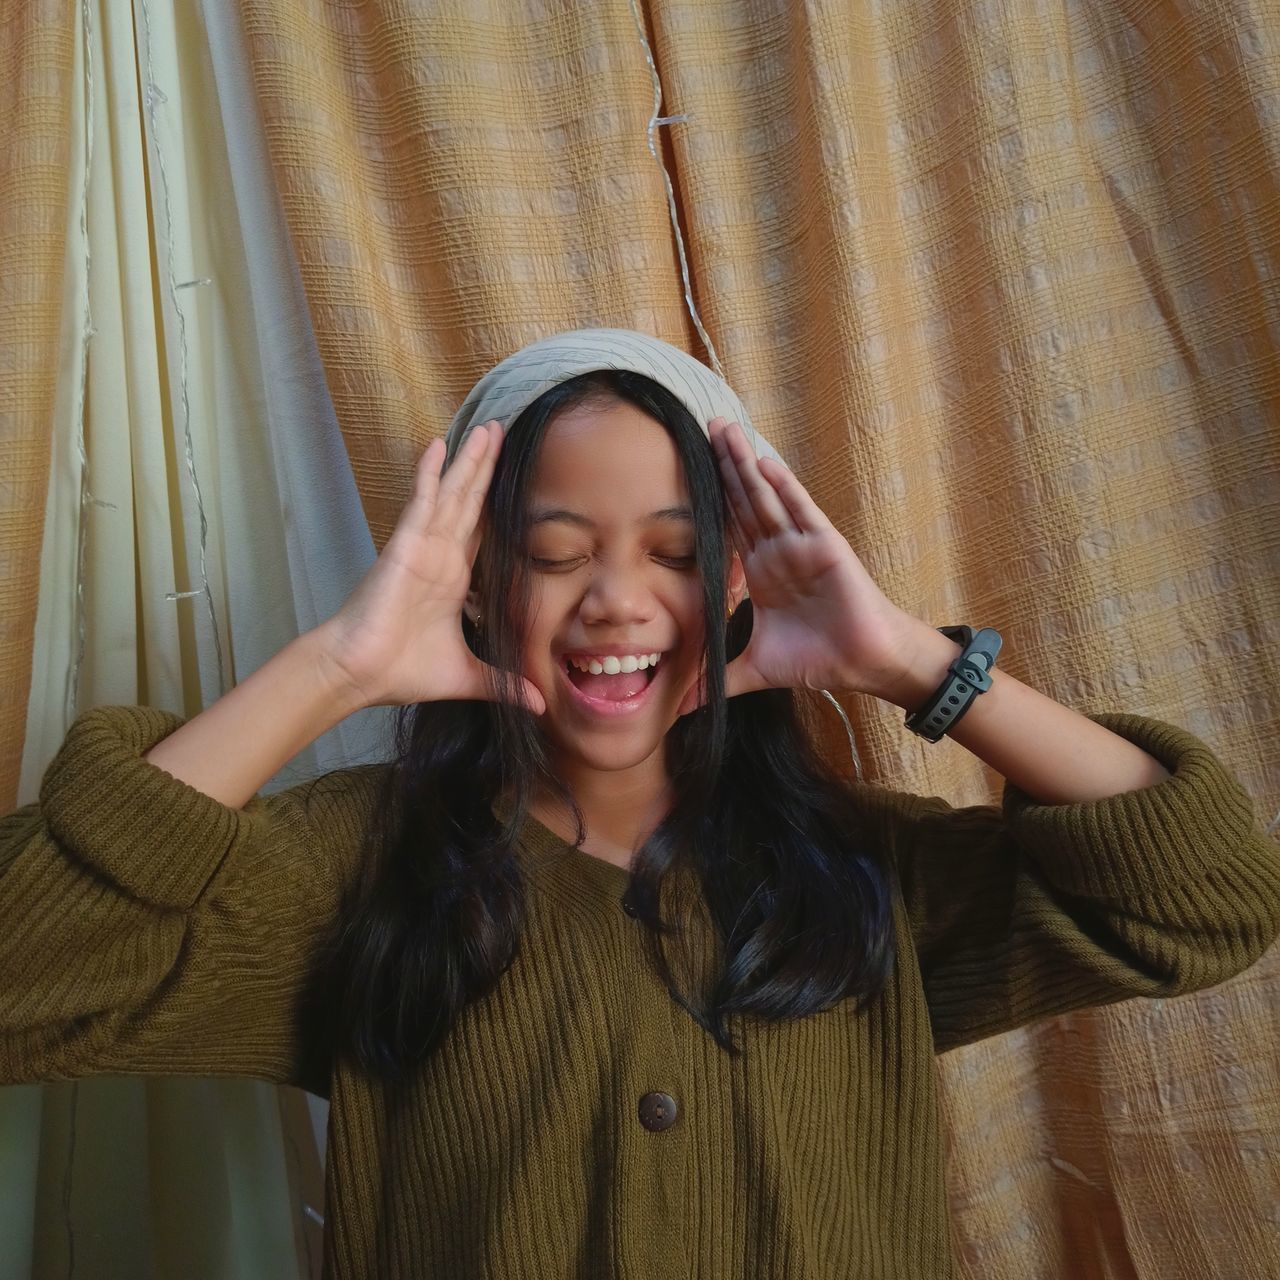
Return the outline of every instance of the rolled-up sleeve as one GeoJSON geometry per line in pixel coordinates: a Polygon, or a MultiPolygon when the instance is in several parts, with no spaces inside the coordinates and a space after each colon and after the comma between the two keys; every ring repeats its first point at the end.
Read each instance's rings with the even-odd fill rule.
{"type": "Polygon", "coordinates": [[[938,1053],[1048,1016],[1137,997],[1173,996],[1214,986],[1254,965],[1280,934],[1280,849],[1263,832],[1248,794],[1201,739],[1174,724],[1129,713],[1098,713],[1089,718],[1140,746],[1163,763],[1171,776],[1149,787],[1086,802],[1044,805],[1006,781],[1001,805],[954,807],[941,798],[882,791],[871,799],[892,852],[938,1053]]]}
{"type": "Polygon", "coordinates": [[[380,773],[378,765],[340,771],[232,810],[141,758],[145,752],[184,723],[181,717],[146,707],[102,707],[79,715],[44,776],[39,799],[0,820],[0,1083],[65,1079],[94,1074],[234,1075],[323,1088],[326,1048],[311,1037],[301,1008],[315,978],[317,960],[334,924],[343,888],[337,868],[355,863],[380,773]]]}

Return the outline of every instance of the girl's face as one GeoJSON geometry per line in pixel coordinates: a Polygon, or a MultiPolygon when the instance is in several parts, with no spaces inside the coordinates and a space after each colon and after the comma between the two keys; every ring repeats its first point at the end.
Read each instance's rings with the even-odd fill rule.
{"type": "MultiPolygon", "coordinates": [[[[695,557],[694,528],[683,468],[673,440],[661,425],[632,404],[581,405],[556,416],[543,437],[529,499],[531,601],[522,672],[541,691],[548,707],[540,722],[554,748],[580,766],[613,771],[642,763],[660,747],[684,695],[698,676],[704,633],[700,576],[695,557]],[[607,668],[599,674],[579,669],[594,660],[607,668]]],[[[736,606],[745,581],[736,553],[729,567],[730,594],[736,606]]]]}

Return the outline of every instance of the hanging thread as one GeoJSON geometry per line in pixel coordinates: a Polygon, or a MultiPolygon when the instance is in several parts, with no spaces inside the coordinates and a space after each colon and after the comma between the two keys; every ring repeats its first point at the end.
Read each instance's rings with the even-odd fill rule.
{"type": "Polygon", "coordinates": [[[154,81],[151,18],[147,0],[139,0],[143,20],[143,41],[144,103],[149,124],[149,137],[160,180],[164,220],[166,274],[171,305],[177,320],[180,392],[187,471],[194,494],[199,521],[200,587],[194,591],[165,593],[165,600],[177,600],[203,594],[206,604],[217,664],[219,695],[227,689],[220,634],[207,569],[208,522],[195,462],[191,420],[188,369],[189,364],[185,317],[177,296],[179,289],[213,283],[207,276],[180,283],[176,279],[172,206],[168,173],[160,138],[156,106],[168,102],[167,96],[154,81]]]}
{"type": "Polygon", "coordinates": [[[81,11],[84,70],[83,89],[85,95],[83,153],[83,176],[79,218],[83,263],[82,346],[76,401],[77,447],[80,463],[80,501],[77,519],[76,584],[76,612],[77,646],[65,694],[64,723],[68,729],[77,714],[79,681],[86,644],[87,631],[84,587],[87,531],[86,508],[91,505],[111,507],[115,505],[93,498],[89,488],[89,469],[85,433],[85,416],[90,344],[96,332],[92,318],[90,287],[91,252],[87,226],[90,176],[92,166],[94,135],[92,36],[92,23],[89,0],[82,0],[81,11]]]}
{"type": "MultiPolygon", "coordinates": [[[[64,724],[68,729],[77,712],[79,679],[86,641],[86,620],[84,581],[87,530],[86,509],[90,504],[114,509],[114,504],[93,498],[89,489],[89,468],[85,435],[89,345],[96,331],[92,321],[90,286],[91,253],[87,227],[89,187],[92,166],[94,137],[92,27],[90,0],[81,0],[84,112],[83,173],[79,220],[83,259],[82,349],[76,400],[77,446],[80,463],[80,502],[77,515],[76,596],[77,648],[65,694],[64,724]]],[[[79,1081],[72,1081],[69,1102],[68,1141],[62,1190],[62,1208],[68,1256],[67,1271],[68,1280],[74,1277],[76,1268],[75,1232],[72,1211],[74,1165],[77,1143],[79,1081]]]]}
{"type": "MultiPolygon", "coordinates": [[[[660,115],[663,97],[663,89],[636,0],[630,0],[632,13],[650,73],[654,95],[652,112],[647,129],[648,147],[662,174],[667,196],[669,214],[678,252],[686,306],[715,371],[723,379],[725,374],[711,339],[704,326],[694,300],[683,234],[680,227],[672,180],[656,146],[655,131],[660,126],[688,122],[691,117],[687,113],[665,116],[660,115]]],[[[843,708],[828,690],[824,689],[820,693],[836,709],[844,726],[849,743],[856,779],[863,781],[863,771],[851,724],[843,708]]]]}
{"type": "Polygon", "coordinates": [[[685,114],[664,117],[660,115],[663,93],[661,82],[638,8],[637,0],[630,0],[631,9],[651,77],[654,95],[652,112],[647,129],[648,147],[662,174],[667,196],[670,217],[677,244],[686,305],[715,371],[723,378],[724,373],[717,355],[694,302],[682,232],[680,227],[671,178],[658,152],[654,130],[661,125],[688,122],[689,116],[685,114]]]}

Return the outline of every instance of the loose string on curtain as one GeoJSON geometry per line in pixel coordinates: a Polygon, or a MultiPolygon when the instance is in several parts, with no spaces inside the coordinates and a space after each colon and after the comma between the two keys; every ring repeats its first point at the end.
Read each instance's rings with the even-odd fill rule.
{"type": "MultiPolygon", "coordinates": [[[[206,566],[208,522],[194,455],[189,392],[189,364],[185,317],[178,295],[179,290],[213,284],[209,276],[178,282],[175,269],[172,206],[165,155],[160,143],[157,107],[169,100],[154,80],[150,11],[146,0],[139,0],[143,35],[140,57],[147,130],[162,193],[165,278],[177,327],[180,393],[187,469],[199,518],[200,586],[194,590],[165,592],[166,601],[204,596],[215,652],[220,694],[228,690],[218,622],[206,566]]],[[[77,442],[81,466],[81,501],[76,578],[78,645],[69,684],[67,710],[68,725],[77,713],[79,682],[86,642],[85,587],[86,506],[94,505],[115,509],[115,504],[92,497],[88,483],[89,465],[85,441],[85,400],[87,391],[89,345],[94,333],[91,311],[90,269],[91,261],[87,223],[94,127],[91,0],[81,0],[84,51],[84,80],[86,97],[83,186],[81,196],[80,229],[84,262],[83,339],[77,403],[77,442]]],[[[158,239],[162,234],[158,225],[154,230],[158,239]]]]}
{"type": "MultiPolygon", "coordinates": [[[[88,388],[89,348],[94,332],[92,317],[90,282],[91,251],[88,230],[88,204],[92,166],[94,130],[92,20],[90,0],[81,0],[85,100],[83,150],[83,175],[79,217],[79,228],[84,266],[83,280],[81,356],[76,397],[77,448],[80,465],[80,502],[79,506],[76,569],[77,651],[67,688],[64,718],[68,726],[77,712],[79,679],[86,643],[87,630],[84,591],[84,570],[87,532],[86,507],[99,502],[92,497],[89,485],[89,466],[85,435],[85,408],[88,388]]],[[[68,1276],[75,1275],[75,1240],[72,1213],[73,1170],[76,1147],[79,1098],[79,1081],[73,1081],[70,1093],[67,1149],[61,1197],[61,1206],[68,1253],[68,1276]]],[[[104,501],[99,504],[115,509],[115,505],[104,501]]]]}
{"type": "MultiPolygon", "coordinates": [[[[652,112],[647,128],[648,148],[662,174],[667,196],[669,213],[677,248],[683,285],[683,297],[691,318],[708,354],[712,367],[723,379],[724,371],[712,341],[705,328],[693,298],[689,267],[670,175],[655,143],[655,131],[658,127],[687,122],[691,119],[690,113],[661,116],[664,92],[636,0],[630,0],[630,6],[652,80],[654,97],[652,112]]],[[[821,694],[836,710],[843,724],[849,743],[856,779],[863,780],[863,770],[852,727],[845,711],[829,690],[821,689],[821,694]]]]}
{"type": "MultiPolygon", "coordinates": [[[[81,0],[84,111],[82,191],[80,196],[79,229],[83,261],[82,334],[75,410],[81,494],[78,516],[75,593],[76,597],[77,647],[67,687],[64,715],[68,727],[79,711],[79,687],[87,640],[85,584],[88,525],[85,513],[91,505],[116,510],[117,504],[92,496],[85,423],[88,388],[90,346],[96,332],[93,321],[91,278],[92,259],[87,221],[93,166],[95,120],[94,97],[93,17],[91,0],[81,0]]],[[[193,449],[188,382],[188,352],[184,317],[177,290],[213,283],[208,277],[178,283],[174,266],[172,203],[164,152],[160,144],[156,108],[168,100],[154,80],[150,14],[146,0],[140,0],[143,32],[141,68],[149,138],[163,195],[166,278],[172,307],[177,320],[181,396],[188,472],[199,514],[201,587],[193,591],[165,593],[165,600],[175,601],[200,595],[205,596],[216,655],[220,692],[226,692],[227,685],[217,620],[206,565],[207,521],[193,449]]],[[[75,1238],[72,1210],[73,1173],[77,1141],[79,1081],[71,1081],[67,1149],[61,1201],[68,1256],[68,1276],[75,1275],[75,1238]]]]}
{"type": "Polygon", "coordinates": [[[171,192],[157,118],[157,107],[168,99],[154,80],[151,15],[147,0],[138,0],[143,19],[143,39],[140,51],[143,75],[143,99],[149,126],[148,132],[161,188],[164,219],[165,272],[171,306],[177,325],[180,394],[187,470],[194,496],[199,522],[199,555],[201,582],[196,590],[167,592],[164,599],[172,601],[204,595],[217,665],[219,696],[228,690],[219,629],[207,569],[207,544],[208,522],[195,462],[190,410],[188,350],[185,315],[178,296],[179,289],[212,284],[211,278],[203,277],[179,283],[176,277],[171,192]]]}

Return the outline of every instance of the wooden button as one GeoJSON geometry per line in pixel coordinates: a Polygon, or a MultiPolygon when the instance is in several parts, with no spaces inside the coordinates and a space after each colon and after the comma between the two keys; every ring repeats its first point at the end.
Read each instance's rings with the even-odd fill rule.
{"type": "Polygon", "coordinates": [[[639,1118],[646,1129],[656,1132],[664,1131],[674,1125],[677,1115],[677,1106],[675,1101],[670,1095],[660,1092],[651,1092],[644,1095],[639,1102],[639,1118]]]}

